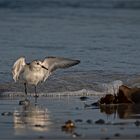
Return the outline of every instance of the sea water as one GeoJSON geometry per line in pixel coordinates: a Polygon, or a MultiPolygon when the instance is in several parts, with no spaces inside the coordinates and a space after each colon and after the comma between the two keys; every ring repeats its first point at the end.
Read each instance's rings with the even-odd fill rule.
{"type": "Polygon", "coordinates": [[[40,0],[42,1],[35,0],[25,1],[16,0],[12,1],[8,0],[1,0],[0,4],[0,77],[1,89],[13,91],[13,87],[17,92],[19,89],[13,83],[11,72],[12,64],[21,56],[25,56],[27,63],[35,59],[43,59],[48,56],[58,56],[76,59],[78,59],[82,62],[78,65],[68,69],[56,71],[48,80],[47,84],[41,87],[43,92],[43,88],[48,92],[81,90],[82,89],[89,89],[96,90],[97,86],[103,83],[121,79],[125,83],[131,83],[131,85],[139,85],[140,55],[140,46],[139,48],[140,40],[140,20],[139,16],[140,12],[139,7],[139,1],[115,1],[109,0],[105,2],[92,1],[90,0],[84,1],[77,0],[73,2],[68,0],[66,1],[62,0],[58,1],[40,0]]]}

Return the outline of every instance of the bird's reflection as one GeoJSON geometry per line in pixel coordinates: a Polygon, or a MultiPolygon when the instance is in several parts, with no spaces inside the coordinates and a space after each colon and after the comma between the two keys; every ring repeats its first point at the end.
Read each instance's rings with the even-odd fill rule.
{"type": "Polygon", "coordinates": [[[140,111],[139,107],[140,109],[140,104],[122,104],[118,105],[102,105],[100,106],[100,110],[102,113],[106,113],[107,115],[116,114],[117,114],[118,117],[122,119],[140,119],[140,111]]]}
{"type": "Polygon", "coordinates": [[[33,103],[29,100],[26,99],[24,102],[22,102],[18,109],[17,108],[14,112],[14,125],[15,129],[17,132],[22,131],[23,131],[24,128],[26,130],[27,128],[32,130],[39,131],[44,131],[48,130],[49,124],[50,126],[50,121],[49,116],[48,109],[41,106],[37,104],[33,103]]]}

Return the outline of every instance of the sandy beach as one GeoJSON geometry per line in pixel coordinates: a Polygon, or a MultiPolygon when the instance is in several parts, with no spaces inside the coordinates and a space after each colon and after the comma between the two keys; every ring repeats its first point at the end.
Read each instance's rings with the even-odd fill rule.
{"type": "Polygon", "coordinates": [[[25,105],[19,105],[19,101],[24,97],[0,97],[0,115],[1,113],[0,120],[0,139],[15,139],[19,140],[28,139],[32,140],[32,139],[36,140],[43,139],[140,139],[139,129],[140,130],[139,124],[140,126],[139,116],[140,112],[139,109],[139,105],[127,105],[129,104],[114,106],[113,105],[100,107],[92,106],[84,106],[89,105],[98,100],[99,96],[89,96],[85,101],[81,100],[80,96],[61,96],[59,97],[39,97],[36,105],[35,105],[33,96],[28,98],[29,104],[25,105]],[[61,129],[67,120],[71,120],[74,123],[75,127],[71,129],[61,129]]]}

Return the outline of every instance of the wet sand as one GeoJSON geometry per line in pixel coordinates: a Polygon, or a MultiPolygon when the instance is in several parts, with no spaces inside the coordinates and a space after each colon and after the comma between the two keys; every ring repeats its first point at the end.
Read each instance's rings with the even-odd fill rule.
{"type": "Polygon", "coordinates": [[[19,101],[23,99],[23,97],[0,97],[0,139],[15,139],[19,140],[28,139],[32,140],[47,139],[107,139],[140,139],[140,114],[139,105],[126,105],[112,106],[114,105],[108,106],[103,106],[100,108],[96,106],[84,106],[89,105],[98,100],[100,96],[89,96],[83,100],[78,96],[62,96],[58,97],[39,97],[36,105],[33,97],[28,97],[29,102],[25,105],[19,105],[19,101]],[[75,127],[71,129],[62,129],[62,127],[68,119],[74,123],[75,127]]]}

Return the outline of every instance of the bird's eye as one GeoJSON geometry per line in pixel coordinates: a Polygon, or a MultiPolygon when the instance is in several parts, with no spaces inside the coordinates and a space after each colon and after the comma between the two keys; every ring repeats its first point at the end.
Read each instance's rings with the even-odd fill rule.
{"type": "Polygon", "coordinates": [[[39,65],[38,61],[37,64],[38,65],[39,65]]]}

